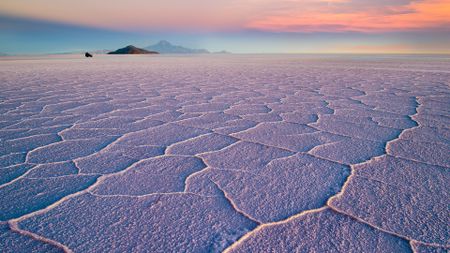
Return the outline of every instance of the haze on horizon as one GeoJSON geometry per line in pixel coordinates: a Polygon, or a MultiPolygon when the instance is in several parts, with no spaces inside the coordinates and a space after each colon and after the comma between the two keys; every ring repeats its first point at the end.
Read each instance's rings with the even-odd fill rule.
{"type": "Polygon", "coordinates": [[[112,49],[129,44],[140,46],[147,46],[162,39],[166,39],[176,44],[199,48],[205,48],[211,51],[227,50],[238,53],[432,53],[439,54],[450,53],[450,0],[382,0],[378,1],[360,0],[221,0],[214,1],[204,0],[173,0],[157,1],[131,0],[124,2],[114,2],[102,0],[58,0],[2,0],[0,4],[0,52],[13,54],[32,53],[46,53],[83,50],[112,49]]]}

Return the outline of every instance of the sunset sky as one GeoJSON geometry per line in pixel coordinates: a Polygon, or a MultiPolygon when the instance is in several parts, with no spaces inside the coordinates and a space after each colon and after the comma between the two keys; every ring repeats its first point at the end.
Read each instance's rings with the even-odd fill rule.
{"type": "Polygon", "coordinates": [[[69,51],[101,49],[113,49],[129,44],[140,46],[147,46],[162,39],[192,47],[206,48],[212,51],[227,50],[238,53],[450,53],[450,0],[376,0],[213,0],[166,0],[162,1],[140,0],[115,1],[97,0],[1,0],[0,5],[0,52],[13,54],[28,53],[48,53],[69,51]]]}

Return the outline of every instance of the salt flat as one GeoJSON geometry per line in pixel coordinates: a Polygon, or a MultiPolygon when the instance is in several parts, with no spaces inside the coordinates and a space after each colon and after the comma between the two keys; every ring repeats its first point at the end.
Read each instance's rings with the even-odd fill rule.
{"type": "Polygon", "coordinates": [[[360,252],[448,252],[450,245],[450,58],[433,56],[245,55],[210,55],[206,56],[97,56],[92,59],[83,59],[76,56],[4,57],[0,61],[0,252],[360,252]]]}

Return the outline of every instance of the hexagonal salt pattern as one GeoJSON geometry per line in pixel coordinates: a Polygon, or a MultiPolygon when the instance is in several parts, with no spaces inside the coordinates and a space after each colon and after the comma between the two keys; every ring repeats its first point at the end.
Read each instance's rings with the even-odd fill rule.
{"type": "Polygon", "coordinates": [[[450,194],[448,185],[450,181],[450,60],[440,57],[390,57],[271,55],[212,55],[208,56],[99,56],[88,61],[72,56],[29,58],[8,58],[0,62],[0,251],[5,252],[411,252],[448,252],[450,242],[450,194]]]}

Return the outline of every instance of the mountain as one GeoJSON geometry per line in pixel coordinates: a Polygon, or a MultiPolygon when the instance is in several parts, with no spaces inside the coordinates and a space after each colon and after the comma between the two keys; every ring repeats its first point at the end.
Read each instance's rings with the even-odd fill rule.
{"type": "Polygon", "coordinates": [[[119,49],[115,51],[110,52],[107,54],[159,54],[159,53],[154,51],[150,51],[143,49],[135,47],[136,46],[129,45],[129,46],[122,48],[119,49]]]}
{"type": "Polygon", "coordinates": [[[145,49],[158,52],[162,54],[206,54],[210,53],[208,50],[204,49],[191,49],[176,45],[172,45],[170,42],[163,40],[156,44],[143,48],[145,49]]]}
{"type": "Polygon", "coordinates": [[[216,52],[213,52],[213,54],[231,54],[231,52],[224,50],[216,52]]]}

